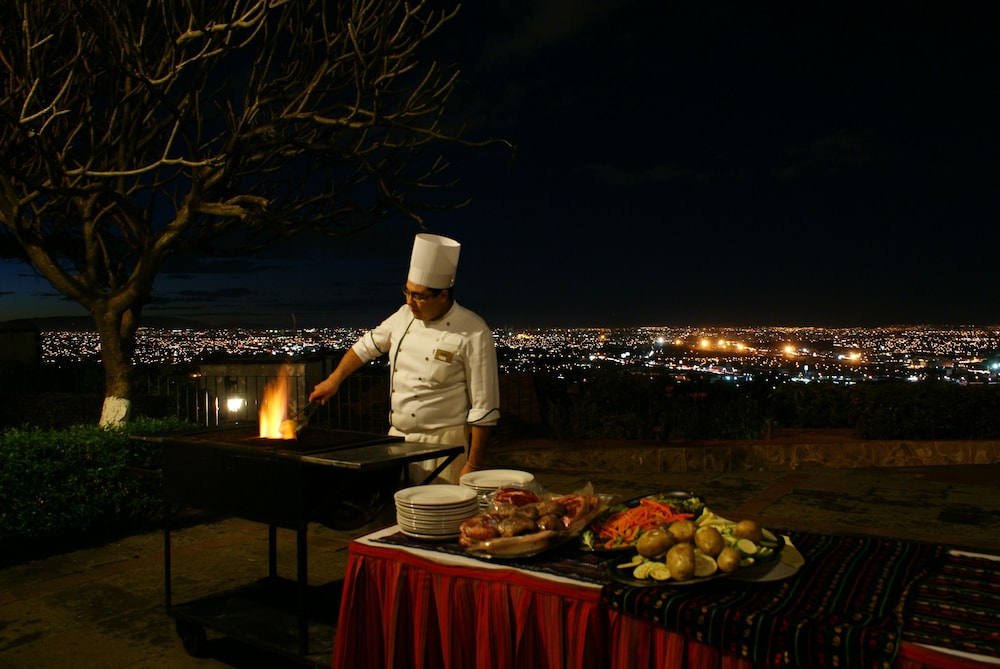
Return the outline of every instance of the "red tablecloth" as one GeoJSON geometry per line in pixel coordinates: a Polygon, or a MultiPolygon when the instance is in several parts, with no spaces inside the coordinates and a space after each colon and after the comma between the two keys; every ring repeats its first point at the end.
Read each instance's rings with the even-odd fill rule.
{"type": "MultiPolygon", "coordinates": [[[[752,662],[602,605],[600,585],[462,557],[385,545],[364,538],[351,543],[333,655],[333,669],[375,668],[424,669],[535,669],[577,668],[612,669],[752,669],[752,662]]],[[[969,669],[973,667],[998,667],[904,642],[893,666],[902,669],[969,669]]]]}
{"type": "Polygon", "coordinates": [[[351,544],[333,658],[333,667],[383,667],[425,669],[505,669],[515,667],[604,667],[607,620],[599,606],[600,588],[542,579],[513,569],[487,570],[436,563],[395,548],[356,543],[351,544]]]}

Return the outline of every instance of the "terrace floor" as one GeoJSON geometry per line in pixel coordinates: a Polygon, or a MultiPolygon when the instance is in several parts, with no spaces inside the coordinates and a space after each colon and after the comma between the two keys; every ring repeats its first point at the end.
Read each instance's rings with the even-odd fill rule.
{"type": "MultiPolygon", "coordinates": [[[[754,518],[770,528],[841,534],[862,534],[941,543],[954,547],[1000,555],[1000,467],[994,446],[965,444],[965,450],[911,445],[908,452],[968,459],[972,453],[991,453],[986,461],[904,463],[895,457],[882,466],[849,451],[899,453],[901,449],[849,444],[842,435],[785,435],[760,445],[765,450],[780,447],[798,459],[744,460],[717,454],[740,444],[670,444],[659,448],[684,450],[682,459],[650,455],[653,444],[550,444],[531,442],[502,445],[493,452],[490,465],[531,470],[545,490],[563,493],[589,489],[628,498],[659,491],[683,490],[699,492],[713,510],[732,518],[754,518]],[[713,453],[712,467],[692,454],[713,453]]],[[[163,533],[155,532],[126,537],[102,546],[80,549],[0,570],[0,666],[11,669],[44,667],[221,669],[225,667],[278,669],[295,665],[222,637],[209,639],[209,658],[193,658],[185,652],[164,607],[163,533]]],[[[267,574],[267,534],[265,526],[241,519],[207,516],[176,531],[172,539],[174,601],[178,603],[253,582],[267,574]]],[[[391,508],[377,522],[352,534],[314,525],[308,531],[310,582],[326,583],[343,577],[350,538],[394,521],[391,508]]],[[[294,535],[280,529],[278,545],[279,574],[294,576],[294,535]]]]}

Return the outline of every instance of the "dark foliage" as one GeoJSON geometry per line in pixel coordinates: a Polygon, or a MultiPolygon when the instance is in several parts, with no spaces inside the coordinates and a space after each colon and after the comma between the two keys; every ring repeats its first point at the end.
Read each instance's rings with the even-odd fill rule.
{"type": "Polygon", "coordinates": [[[876,440],[968,440],[1000,439],[1000,424],[993,419],[1000,411],[1000,385],[961,385],[945,382],[906,383],[902,382],[849,385],[785,383],[776,387],[766,384],[735,384],[704,378],[679,382],[671,377],[602,372],[579,378],[537,374],[535,386],[543,422],[550,437],[558,439],[647,439],[680,440],[759,439],[775,428],[828,429],[851,429],[860,438],[876,440]]]}
{"type": "Polygon", "coordinates": [[[159,421],[140,420],[118,429],[107,430],[96,426],[76,426],[61,430],[45,430],[37,428],[13,428],[0,432],[0,554],[5,562],[21,560],[37,555],[56,552],[138,529],[151,529],[162,520],[163,505],[159,478],[143,474],[154,470],[160,453],[155,445],[131,440],[130,434],[159,433],[182,429],[184,425],[175,420],[159,421]]]}

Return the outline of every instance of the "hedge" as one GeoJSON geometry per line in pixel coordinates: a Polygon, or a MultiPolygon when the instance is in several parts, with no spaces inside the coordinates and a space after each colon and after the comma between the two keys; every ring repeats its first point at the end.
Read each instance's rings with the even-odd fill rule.
{"type": "Polygon", "coordinates": [[[960,385],[944,381],[911,383],[901,381],[851,385],[754,382],[734,383],[707,378],[679,381],[663,376],[604,372],[576,378],[537,374],[535,387],[547,436],[563,440],[586,439],[649,439],[674,440],[763,439],[773,428],[829,429],[851,429],[859,438],[875,440],[1000,440],[1000,385],[960,385]]]}
{"type": "Polygon", "coordinates": [[[131,440],[132,434],[169,432],[185,428],[179,421],[141,419],[118,429],[104,429],[97,426],[82,425],[60,430],[45,430],[37,428],[10,428],[0,432],[0,561],[21,560],[33,554],[49,552],[141,528],[150,528],[162,518],[163,505],[160,484],[157,479],[138,475],[137,469],[154,467],[159,455],[156,444],[131,440]]]}

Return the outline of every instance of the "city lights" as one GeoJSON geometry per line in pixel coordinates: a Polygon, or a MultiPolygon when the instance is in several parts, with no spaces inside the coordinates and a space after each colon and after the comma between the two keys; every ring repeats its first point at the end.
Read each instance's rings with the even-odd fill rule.
{"type": "MultiPolygon", "coordinates": [[[[962,384],[1000,382],[1000,332],[993,328],[938,328],[934,327],[848,328],[735,327],[727,328],[651,326],[635,328],[497,328],[494,333],[502,373],[578,373],[603,367],[672,373],[677,378],[708,377],[738,384],[754,378],[778,382],[795,380],[837,383],[858,383],[891,379],[922,381],[937,378],[962,384]]],[[[365,330],[358,328],[316,328],[296,330],[191,330],[143,328],[139,334],[134,362],[141,365],[200,363],[210,359],[284,359],[345,351],[365,330]]],[[[94,332],[43,332],[43,362],[99,360],[99,340],[94,332]]],[[[243,389],[233,386],[223,406],[235,417],[245,410],[243,389]]]]}

